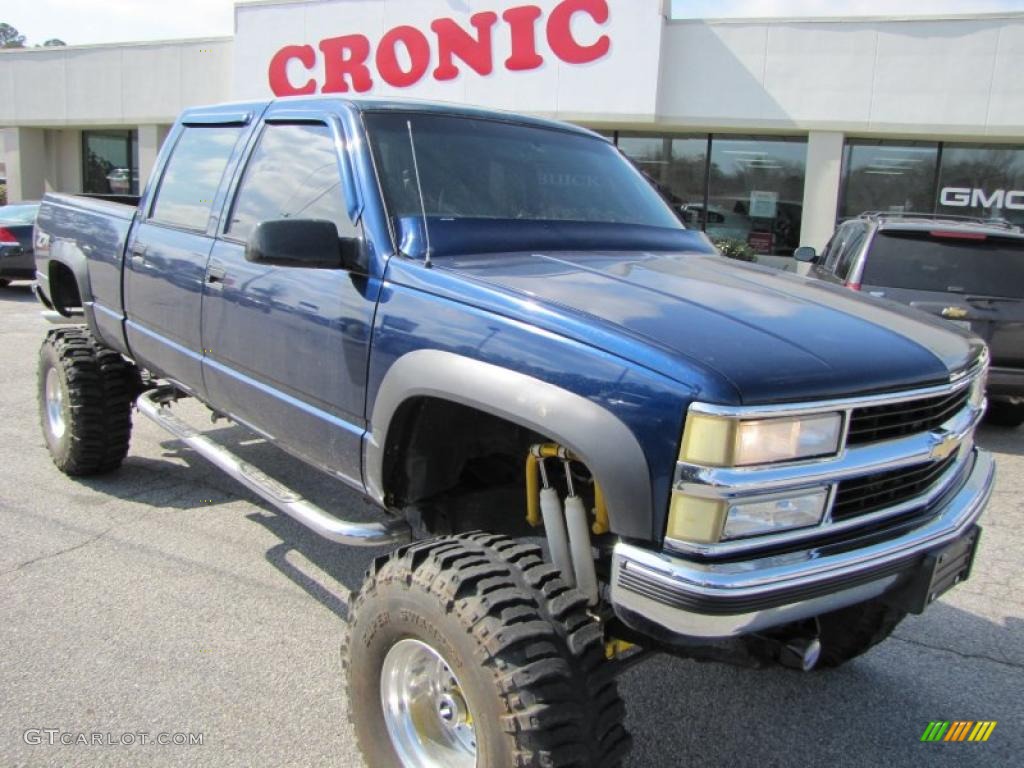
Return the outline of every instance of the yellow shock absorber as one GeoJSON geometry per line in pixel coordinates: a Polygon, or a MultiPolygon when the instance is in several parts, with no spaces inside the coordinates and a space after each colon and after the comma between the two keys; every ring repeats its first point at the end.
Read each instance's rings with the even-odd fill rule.
{"type": "MultiPolygon", "coordinates": [[[[565,448],[557,444],[550,443],[532,446],[527,456],[525,465],[527,506],[527,522],[533,528],[541,525],[539,494],[540,486],[539,467],[541,460],[549,458],[559,458],[577,460],[577,457],[565,448]]],[[[592,531],[596,536],[610,532],[610,527],[607,506],[602,488],[595,477],[594,481],[595,501],[595,521],[592,526],[592,531]]]]}
{"type": "Polygon", "coordinates": [[[632,649],[635,645],[626,641],[613,638],[608,638],[605,643],[605,656],[608,661],[612,661],[618,656],[632,649]]]}
{"type": "Polygon", "coordinates": [[[601,535],[609,532],[610,529],[607,506],[602,489],[595,477],[594,483],[595,501],[595,521],[592,526],[592,532],[596,535],[601,535]]]}
{"type": "Polygon", "coordinates": [[[527,454],[526,467],[527,522],[532,527],[539,527],[541,520],[539,502],[539,477],[538,458],[531,452],[527,454]]]}
{"type": "Polygon", "coordinates": [[[527,521],[531,527],[537,527],[541,524],[540,501],[539,497],[540,487],[539,473],[540,469],[540,461],[546,458],[555,458],[565,453],[565,449],[556,444],[542,444],[532,446],[527,456],[525,468],[526,473],[527,521]]]}

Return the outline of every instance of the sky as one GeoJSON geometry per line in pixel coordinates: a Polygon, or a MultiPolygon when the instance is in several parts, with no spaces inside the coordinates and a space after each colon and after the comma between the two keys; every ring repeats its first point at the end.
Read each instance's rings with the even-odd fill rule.
{"type": "MultiPolygon", "coordinates": [[[[233,33],[233,0],[4,0],[0,6],[0,21],[13,25],[28,38],[28,44],[38,44],[56,36],[69,44],[84,44],[210,36],[227,36],[233,33]]],[[[672,0],[672,15],[681,18],[726,17],[888,15],[979,13],[1012,10],[1024,11],[1024,0],[672,0]]]]}
{"type": "Polygon", "coordinates": [[[678,18],[743,17],[804,17],[886,15],[930,15],[1016,11],[1024,11],[1024,0],[672,0],[673,15],[678,18]]]}

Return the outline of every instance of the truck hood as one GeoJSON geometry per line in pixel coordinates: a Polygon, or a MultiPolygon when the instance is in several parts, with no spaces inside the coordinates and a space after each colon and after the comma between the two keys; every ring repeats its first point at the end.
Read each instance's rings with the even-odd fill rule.
{"type": "MultiPolygon", "coordinates": [[[[950,374],[968,368],[982,352],[983,342],[971,335],[895,303],[870,298],[816,280],[705,254],[683,253],[596,253],[587,251],[452,257],[437,261],[437,266],[489,287],[584,317],[587,321],[605,337],[609,329],[625,340],[609,351],[646,366],[666,353],[718,375],[735,389],[739,403],[765,403],[817,399],[903,389],[949,381],[950,374]]],[[[581,339],[599,346],[609,346],[591,339],[581,339]]]]}

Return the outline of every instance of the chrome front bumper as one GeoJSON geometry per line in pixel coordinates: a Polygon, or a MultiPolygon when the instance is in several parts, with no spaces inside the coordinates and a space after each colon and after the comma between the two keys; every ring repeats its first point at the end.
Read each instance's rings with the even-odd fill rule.
{"type": "Polygon", "coordinates": [[[967,534],[977,522],[991,494],[994,482],[994,463],[989,453],[973,450],[973,463],[962,485],[946,499],[943,507],[912,529],[885,541],[871,541],[860,547],[842,550],[835,546],[818,546],[796,552],[728,562],[689,560],[619,542],[614,549],[611,600],[618,617],[642,633],[653,626],[681,638],[723,638],[755,632],[829,612],[873,598],[893,589],[921,564],[925,554],[948,544],[967,534]]]}

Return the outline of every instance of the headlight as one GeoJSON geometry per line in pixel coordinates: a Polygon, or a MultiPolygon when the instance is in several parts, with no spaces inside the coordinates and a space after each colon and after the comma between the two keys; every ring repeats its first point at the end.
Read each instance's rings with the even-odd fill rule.
{"type": "Polygon", "coordinates": [[[822,520],[828,501],[829,492],[827,488],[818,488],[807,491],[794,491],[783,496],[757,497],[729,501],[699,498],[678,492],[674,493],[668,523],[668,539],[699,544],[713,544],[721,541],[775,533],[818,525],[822,520]]]}
{"type": "Polygon", "coordinates": [[[721,467],[744,466],[792,461],[801,459],[833,455],[838,452],[843,416],[839,413],[816,414],[809,416],[739,421],[735,419],[692,412],[687,418],[680,458],[684,462],[721,467]]]}
{"type": "Polygon", "coordinates": [[[765,534],[817,525],[821,522],[828,499],[828,490],[823,488],[800,495],[792,494],[782,498],[736,502],[729,507],[726,517],[722,539],[733,539],[765,534]]]}

